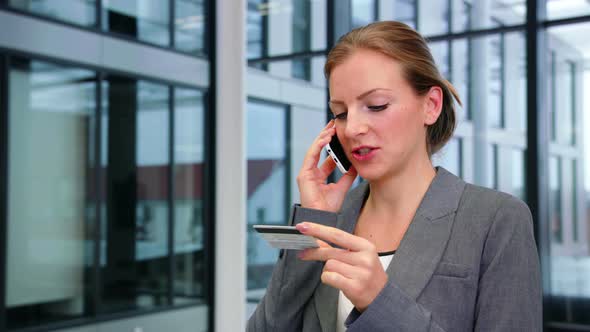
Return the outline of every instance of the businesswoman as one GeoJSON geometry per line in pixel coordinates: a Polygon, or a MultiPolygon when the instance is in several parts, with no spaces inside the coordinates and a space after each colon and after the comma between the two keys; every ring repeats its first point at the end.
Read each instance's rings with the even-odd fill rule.
{"type": "Polygon", "coordinates": [[[455,101],[460,102],[455,89],[439,73],[424,39],[409,27],[398,22],[380,22],[356,29],[343,36],[327,57],[325,73],[329,80],[330,108],[334,117],[319,135],[309,149],[298,177],[301,206],[294,209],[293,220],[301,232],[317,238],[321,248],[281,252],[266,293],[248,323],[248,331],[538,331],[542,329],[540,272],[529,209],[524,203],[510,195],[468,184],[441,167],[433,167],[431,158],[451,137],[456,126],[455,101]],[[353,168],[336,183],[326,185],[326,178],[336,167],[330,157],[318,167],[321,151],[334,134],[338,136],[353,168]],[[366,182],[347,192],[358,173],[366,182]]]}

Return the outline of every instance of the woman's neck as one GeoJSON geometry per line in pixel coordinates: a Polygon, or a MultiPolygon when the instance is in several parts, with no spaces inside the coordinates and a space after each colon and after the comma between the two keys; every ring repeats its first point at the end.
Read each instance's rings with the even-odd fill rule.
{"type": "Polygon", "coordinates": [[[389,217],[389,221],[391,217],[406,219],[405,217],[412,217],[418,207],[436,174],[436,172],[429,159],[409,165],[399,173],[377,181],[370,182],[370,193],[364,208],[370,209],[372,215],[377,216],[389,217]]]}

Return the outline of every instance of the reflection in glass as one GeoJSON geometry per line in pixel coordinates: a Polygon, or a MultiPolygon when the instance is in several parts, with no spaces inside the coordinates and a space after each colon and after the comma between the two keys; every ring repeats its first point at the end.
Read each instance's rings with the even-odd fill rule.
{"type": "MultiPolygon", "coordinates": [[[[485,29],[503,26],[509,26],[513,25],[524,24],[526,19],[526,3],[522,1],[489,0],[479,1],[450,0],[452,9],[453,28],[453,32],[461,32],[470,29],[485,29]]],[[[426,0],[421,0],[426,4],[426,0]]]]}
{"type": "Polygon", "coordinates": [[[462,107],[457,105],[458,115],[458,119],[471,119],[470,110],[470,96],[471,90],[470,88],[471,84],[470,80],[471,76],[470,60],[471,56],[470,49],[470,40],[464,39],[452,41],[451,73],[448,77],[453,85],[457,90],[462,102],[462,107]]]}
{"type": "Polygon", "coordinates": [[[373,22],[376,20],[375,0],[351,0],[352,18],[352,28],[363,26],[373,22]]]}
{"type": "MultiPolygon", "coordinates": [[[[174,304],[182,304],[190,302],[207,303],[206,264],[204,247],[205,231],[203,202],[204,194],[204,162],[205,158],[204,133],[204,104],[203,93],[197,90],[174,88],[174,160],[175,164],[174,177],[174,250],[175,270],[173,284],[174,304]]],[[[205,311],[196,321],[204,329],[207,325],[207,316],[205,311]]]]}
{"type": "Polygon", "coordinates": [[[420,0],[418,7],[418,31],[425,36],[438,35],[449,33],[449,14],[448,1],[440,1],[420,0]]]}
{"type": "MultiPolygon", "coordinates": [[[[247,5],[247,54],[247,59],[254,59],[264,57],[268,55],[267,31],[268,29],[268,8],[265,0],[248,0],[247,5]]],[[[255,67],[264,70],[268,69],[267,63],[253,65],[255,67]]]]}
{"type": "Polygon", "coordinates": [[[205,31],[205,23],[206,17],[204,0],[174,0],[175,16],[174,26],[175,44],[176,49],[194,54],[200,54],[204,53],[205,31]]]}
{"type": "Polygon", "coordinates": [[[169,116],[168,87],[120,76],[110,75],[105,81],[108,112],[102,116],[106,119],[104,127],[107,159],[106,194],[106,217],[104,223],[103,243],[105,247],[101,267],[102,294],[103,312],[114,312],[167,305],[169,301],[167,291],[169,283],[168,262],[168,214],[169,116]]]}
{"type": "Polygon", "coordinates": [[[511,179],[510,184],[511,184],[509,193],[519,198],[524,201],[526,198],[525,181],[524,183],[525,171],[524,163],[525,157],[525,152],[519,149],[511,149],[511,179]]]}
{"type": "Polygon", "coordinates": [[[521,32],[501,34],[502,53],[501,58],[502,81],[501,85],[503,95],[502,99],[501,112],[502,124],[504,128],[524,133],[527,129],[526,110],[527,105],[526,86],[526,72],[527,68],[526,64],[525,39],[525,34],[521,32]]]}
{"type": "Polygon", "coordinates": [[[472,6],[471,2],[466,1],[462,0],[451,0],[451,7],[452,27],[452,31],[455,32],[465,31],[471,29],[471,15],[472,6]]]}
{"type": "Polygon", "coordinates": [[[503,89],[503,70],[504,72],[503,55],[504,50],[503,43],[503,35],[495,35],[487,38],[489,54],[488,59],[487,73],[488,75],[488,86],[489,92],[487,98],[488,103],[487,107],[488,123],[489,126],[495,128],[503,128],[503,112],[502,101],[504,92],[503,89]]]}
{"type": "Polygon", "coordinates": [[[588,1],[580,0],[547,0],[546,3],[547,18],[551,20],[581,16],[590,15],[590,4],[588,1]]]}
{"type": "Polygon", "coordinates": [[[487,168],[487,172],[485,186],[494,189],[498,189],[498,145],[494,144],[488,144],[486,149],[488,165],[487,168]]]}
{"type": "Polygon", "coordinates": [[[121,34],[147,42],[162,46],[169,46],[170,42],[169,23],[170,23],[169,6],[169,1],[124,1],[102,0],[103,12],[102,26],[104,30],[121,34]]]}
{"type": "Polygon", "coordinates": [[[48,16],[55,19],[88,27],[93,26],[96,21],[96,0],[37,0],[33,1],[29,0],[9,0],[8,3],[11,7],[41,15],[48,16]]]}
{"type": "MultiPolygon", "coordinates": [[[[590,50],[582,40],[590,33],[590,23],[569,24],[552,27],[547,30],[547,47],[544,51],[548,56],[548,77],[550,78],[545,95],[549,97],[547,103],[551,108],[550,124],[552,141],[550,145],[549,178],[551,241],[550,245],[551,287],[551,321],[590,325],[590,277],[590,244],[589,240],[590,214],[590,160],[586,134],[590,129],[590,112],[588,99],[585,93],[590,82],[587,66],[590,56],[590,50]],[[586,180],[585,188],[581,188],[582,178],[586,180]]],[[[559,7],[566,13],[566,7],[584,6],[568,14],[579,15],[588,9],[588,3],[581,1],[550,1],[547,5],[549,17],[557,16],[559,7]]]]}
{"type": "Polygon", "coordinates": [[[287,166],[287,135],[286,131],[287,119],[287,113],[285,107],[252,101],[248,101],[248,131],[247,151],[248,161],[248,176],[247,185],[248,191],[247,212],[248,234],[247,259],[248,263],[248,278],[247,283],[249,300],[255,301],[259,298],[254,290],[266,288],[274,264],[278,256],[278,251],[272,248],[256,234],[250,225],[257,224],[285,224],[288,211],[288,196],[287,183],[288,179],[287,166]]]}
{"type": "Polygon", "coordinates": [[[416,0],[394,0],[394,20],[402,22],[406,24],[415,29],[416,27],[416,0]]]}
{"type": "MultiPolygon", "coordinates": [[[[293,4],[292,18],[293,22],[293,45],[292,49],[294,53],[309,51],[311,48],[311,4],[309,0],[303,0],[299,1],[295,1],[293,4]]],[[[306,80],[310,80],[310,59],[294,59],[292,63],[292,77],[306,80]]]]}
{"type": "Polygon", "coordinates": [[[463,176],[462,175],[461,158],[462,150],[461,152],[462,145],[461,147],[462,139],[454,136],[442,149],[433,156],[433,164],[436,166],[441,166],[445,168],[445,169],[459,177],[463,176]]]}
{"type": "Polygon", "coordinates": [[[440,42],[433,42],[429,43],[429,47],[434,58],[437,66],[442,76],[448,79],[450,78],[449,65],[450,56],[449,55],[449,41],[442,41],[440,42]]]}
{"type": "Polygon", "coordinates": [[[9,116],[8,195],[6,277],[6,321],[9,328],[19,328],[78,318],[89,315],[88,306],[96,295],[92,291],[92,267],[94,260],[94,237],[96,233],[96,203],[97,195],[94,179],[96,168],[93,148],[95,124],[95,93],[96,81],[94,72],[13,57],[10,64],[9,81],[9,116]]]}
{"type": "Polygon", "coordinates": [[[549,185],[550,193],[549,191],[550,203],[550,220],[552,240],[557,243],[561,243],[563,240],[563,232],[562,209],[561,198],[562,194],[561,173],[561,163],[559,158],[552,156],[549,160],[549,185]]]}

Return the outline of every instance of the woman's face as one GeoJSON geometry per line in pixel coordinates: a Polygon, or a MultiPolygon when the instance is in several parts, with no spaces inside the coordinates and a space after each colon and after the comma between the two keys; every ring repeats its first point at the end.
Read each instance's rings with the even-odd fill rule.
{"type": "Polygon", "coordinates": [[[433,99],[433,90],[435,100],[441,89],[435,87],[424,96],[418,96],[403,76],[401,65],[396,61],[375,51],[361,49],[356,51],[343,62],[335,67],[331,72],[329,85],[330,95],[330,108],[335,118],[336,132],[348,157],[362,178],[372,181],[398,174],[414,162],[419,162],[428,157],[426,146],[426,133],[427,125],[434,123],[440,112],[440,103],[433,99]]]}

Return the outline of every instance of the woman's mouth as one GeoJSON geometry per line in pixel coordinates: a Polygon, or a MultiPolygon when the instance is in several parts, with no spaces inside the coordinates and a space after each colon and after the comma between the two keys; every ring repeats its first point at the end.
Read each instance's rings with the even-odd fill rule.
{"type": "Polygon", "coordinates": [[[362,146],[355,148],[352,150],[352,154],[353,158],[359,161],[366,161],[372,159],[375,155],[378,149],[373,147],[367,146],[362,146]]]}

